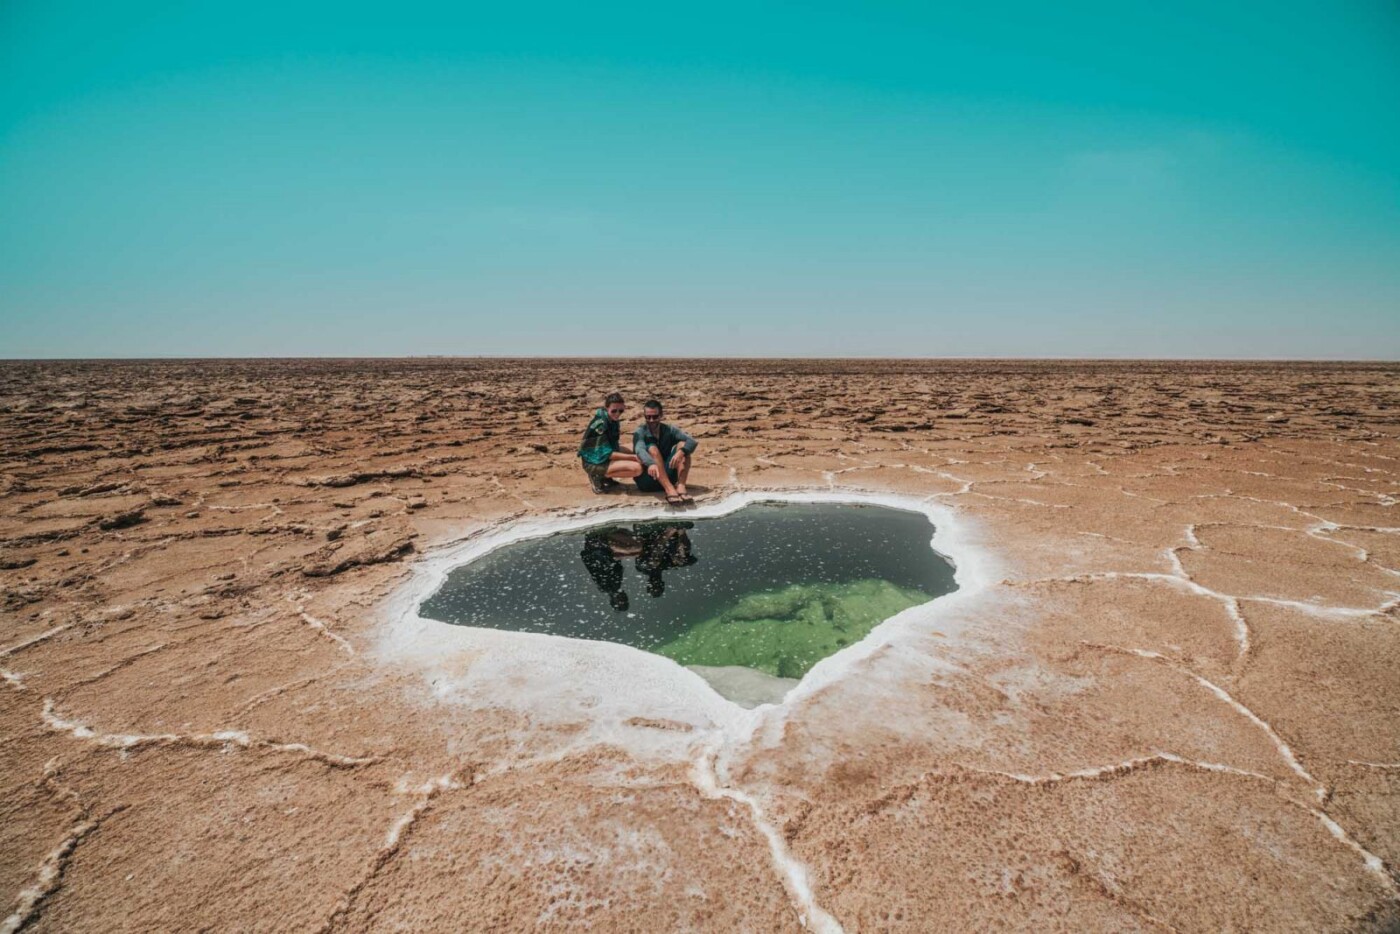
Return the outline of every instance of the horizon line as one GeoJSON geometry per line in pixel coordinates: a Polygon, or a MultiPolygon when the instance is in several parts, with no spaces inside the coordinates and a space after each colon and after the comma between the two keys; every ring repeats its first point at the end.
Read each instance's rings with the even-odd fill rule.
{"type": "Polygon", "coordinates": [[[1400,357],[1296,357],[1274,356],[1245,357],[1057,356],[973,355],[911,356],[855,355],[764,355],[600,354],[415,354],[386,356],[317,354],[305,355],[219,355],[207,356],[174,354],[142,356],[90,356],[18,357],[0,356],[0,363],[125,363],[154,362],[232,362],[317,360],[322,361],[497,360],[625,361],[674,360],[789,361],[794,360],[843,361],[936,362],[940,361],[997,362],[1240,363],[1331,363],[1400,364],[1400,357]]]}

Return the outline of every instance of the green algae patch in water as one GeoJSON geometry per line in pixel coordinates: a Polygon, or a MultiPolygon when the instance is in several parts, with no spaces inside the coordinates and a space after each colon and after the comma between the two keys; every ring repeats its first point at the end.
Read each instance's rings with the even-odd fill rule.
{"type": "Polygon", "coordinates": [[[453,624],[622,643],[666,656],[703,674],[753,672],[741,680],[781,679],[787,687],[822,659],[860,641],[883,620],[956,589],[953,566],[930,547],[934,528],[925,514],[872,505],[760,503],[717,518],[604,525],[509,544],[450,572],[441,588],[420,606],[419,615],[453,624]]]}
{"type": "Polygon", "coordinates": [[[843,584],[795,584],[777,591],[754,594],[744,597],[718,616],[699,623],[678,638],[653,650],[684,665],[749,667],[780,678],[800,679],[819,660],[863,639],[876,625],[910,607],[930,601],[928,595],[881,580],[866,580],[843,584]]]}

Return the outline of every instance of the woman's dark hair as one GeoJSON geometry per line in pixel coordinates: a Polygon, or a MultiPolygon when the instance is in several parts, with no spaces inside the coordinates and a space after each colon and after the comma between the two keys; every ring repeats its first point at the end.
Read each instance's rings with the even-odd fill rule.
{"type": "Polygon", "coordinates": [[[612,392],[605,397],[605,407],[615,404],[624,403],[625,401],[621,393],[617,392],[612,392]]]}
{"type": "Polygon", "coordinates": [[[643,409],[656,409],[659,414],[664,414],[664,410],[661,402],[655,399],[649,399],[644,404],[643,409]]]}

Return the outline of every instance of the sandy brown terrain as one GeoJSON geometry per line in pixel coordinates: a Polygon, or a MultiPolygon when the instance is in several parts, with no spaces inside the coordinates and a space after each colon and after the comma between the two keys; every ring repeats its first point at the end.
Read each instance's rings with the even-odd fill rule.
{"type": "MultiPolygon", "coordinates": [[[[1400,366],[876,361],[264,361],[264,362],[0,363],[0,930],[484,930],[591,925],[599,930],[1387,931],[1400,925],[1400,366]],[[668,416],[702,439],[693,481],[712,499],[740,489],[887,490],[938,503],[997,561],[998,579],[944,631],[929,630],[883,647],[823,689],[761,713],[752,737],[633,699],[625,683],[580,702],[589,673],[553,682],[521,668],[489,686],[448,694],[421,668],[382,651],[388,601],[442,547],[522,517],[600,508],[635,497],[590,494],[574,455],[577,435],[601,392],[619,387],[635,405],[652,392],[669,402],[668,416]]],[[[443,661],[482,686],[497,660],[466,656],[443,661]]]]}

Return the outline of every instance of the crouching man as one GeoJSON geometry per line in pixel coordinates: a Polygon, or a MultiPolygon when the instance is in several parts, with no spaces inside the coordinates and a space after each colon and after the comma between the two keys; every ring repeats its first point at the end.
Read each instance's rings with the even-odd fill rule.
{"type": "Polygon", "coordinates": [[[613,392],[605,398],[603,407],[596,411],[584,432],[578,453],[594,493],[602,493],[619,486],[618,480],[640,477],[642,465],[636,454],[622,446],[619,439],[620,419],[625,409],[625,403],[620,393],[613,392]]]}
{"type": "Polygon", "coordinates": [[[635,430],[633,437],[633,447],[644,472],[634,478],[640,492],[663,492],[669,505],[678,505],[694,501],[687,491],[686,484],[692,460],[698,441],[677,427],[662,422],[663,408],[659,401],[652,399],[644,404],[644,423],[635,430]]]}

